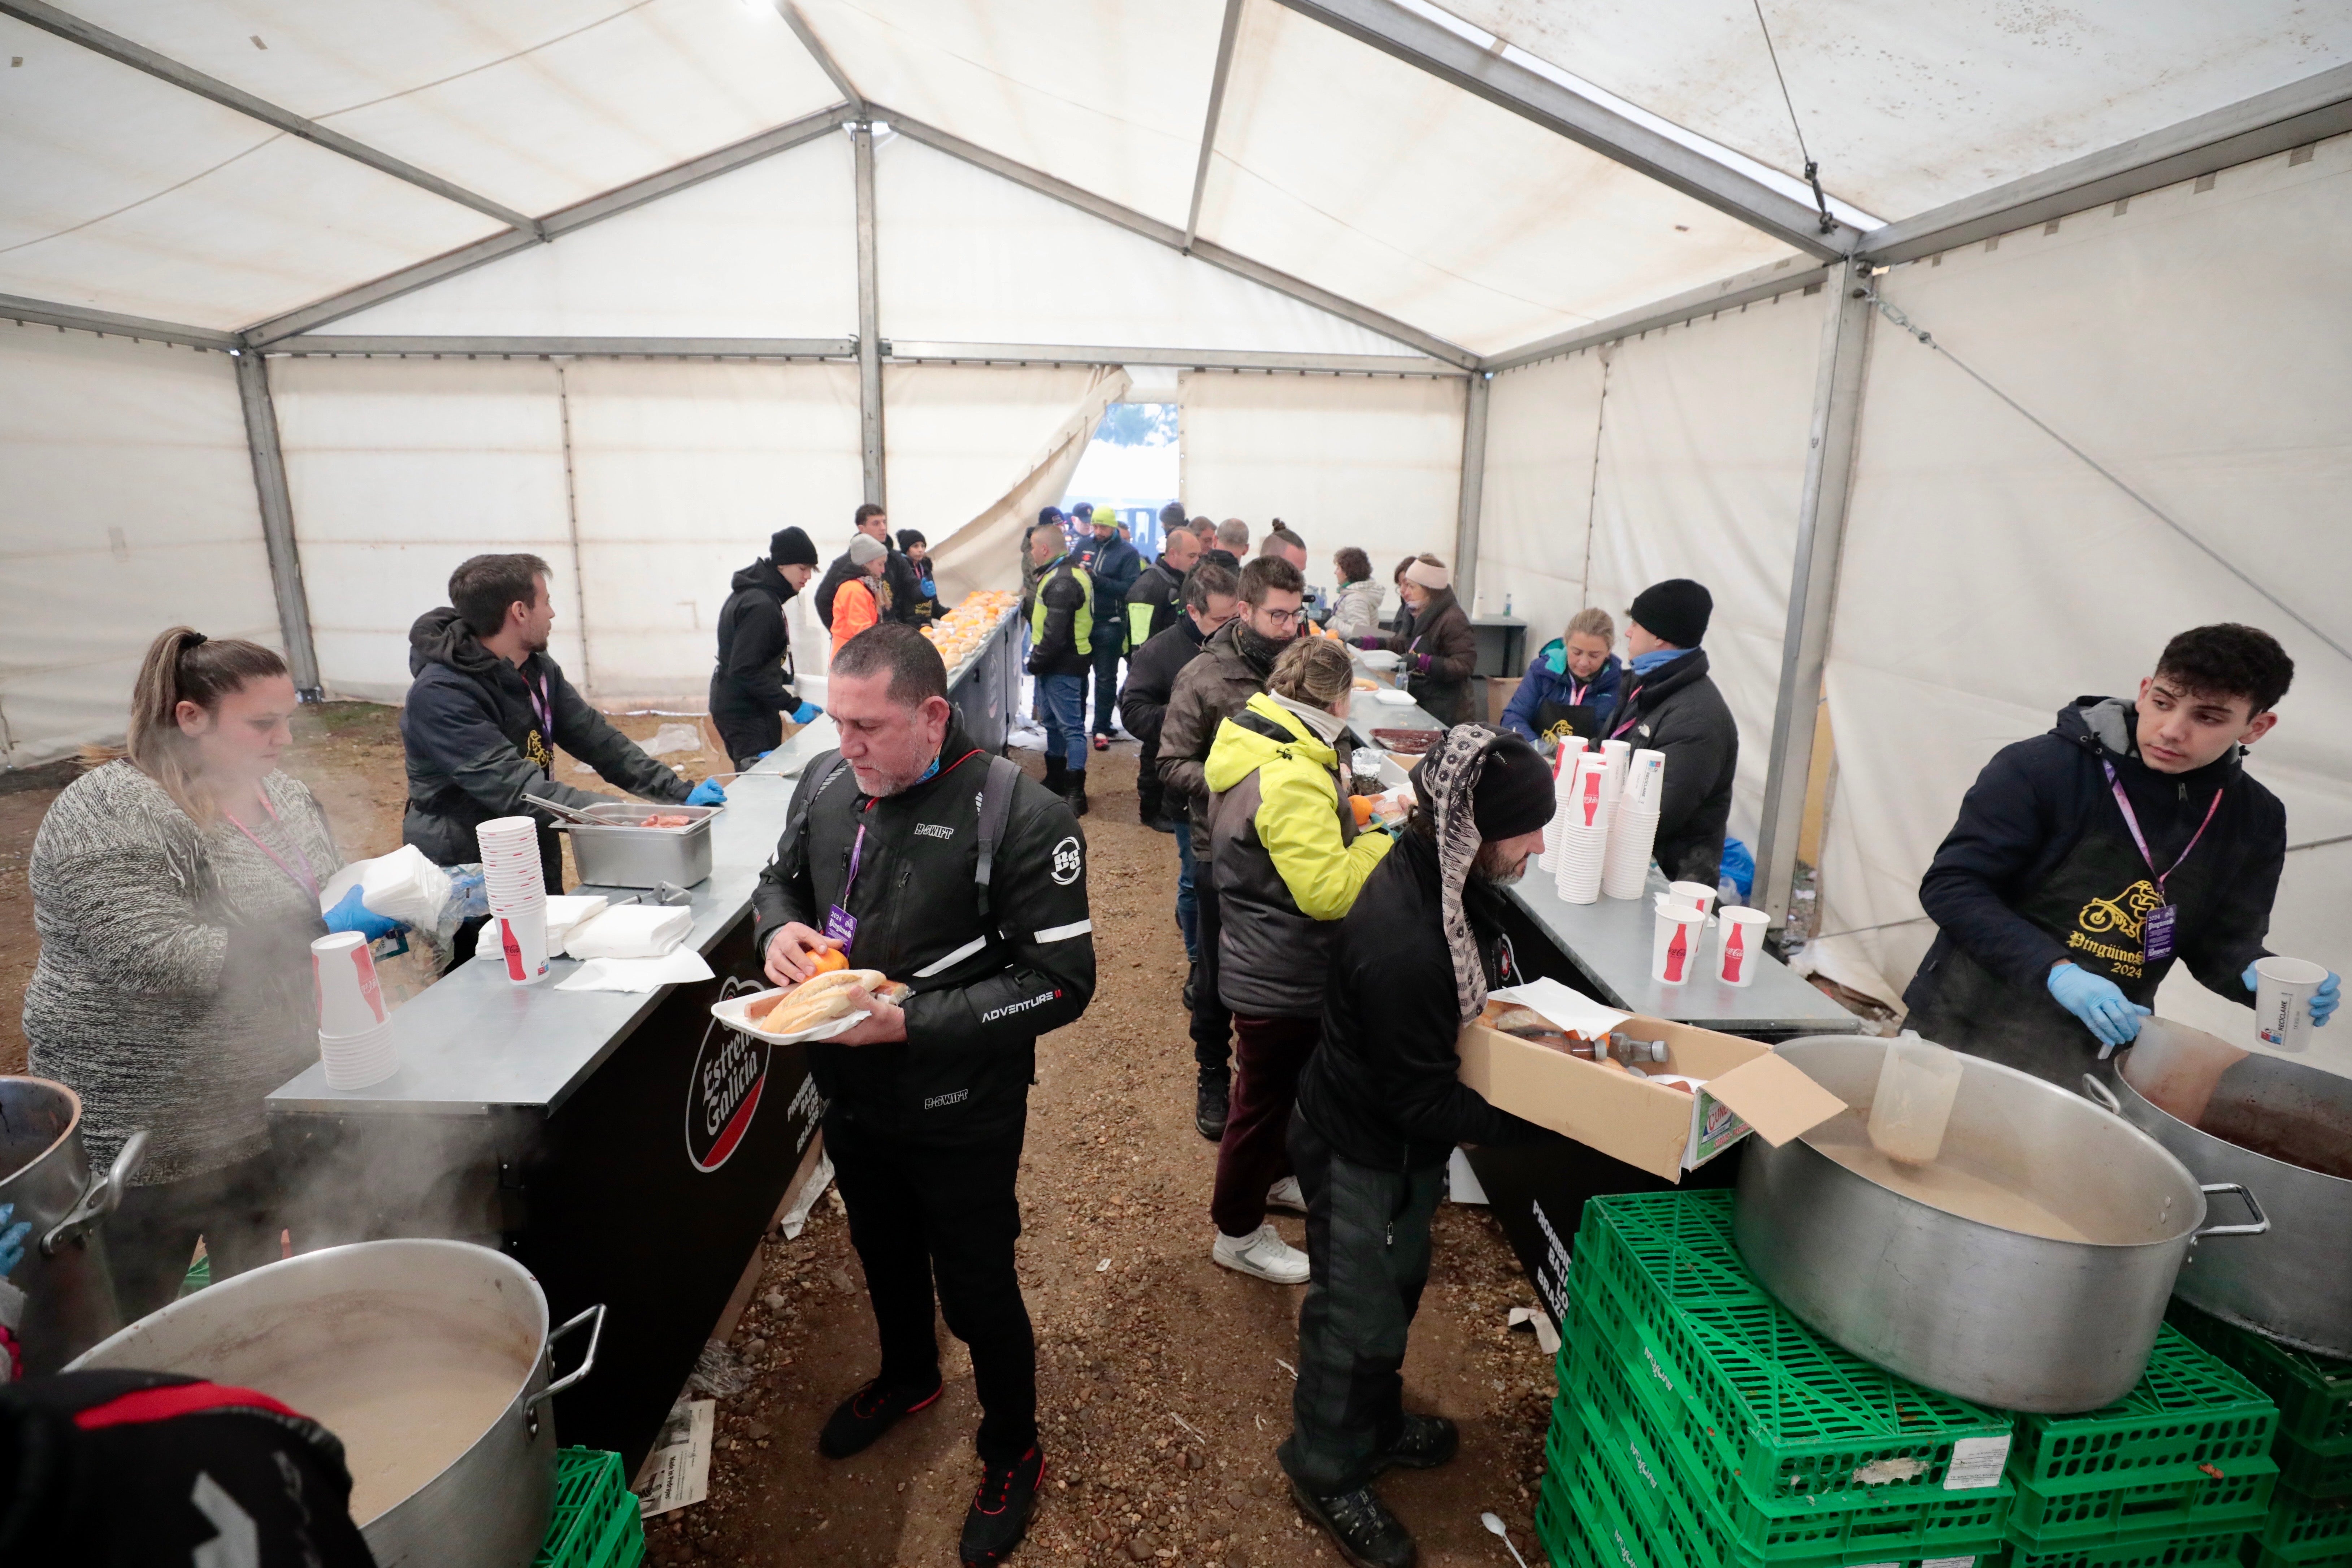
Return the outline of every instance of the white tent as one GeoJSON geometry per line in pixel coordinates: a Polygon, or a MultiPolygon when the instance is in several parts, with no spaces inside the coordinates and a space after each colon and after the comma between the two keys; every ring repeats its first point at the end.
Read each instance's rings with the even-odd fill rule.
{"type": "Polygon", "coordinates": [[[1059,492],[1129,367],[1176,367],[1187,507],[1298,527],[1315,549],[1453,550],[1468,595],[1549,627],[1666,574],[1708,581],[1719,606],[1707,641],[1745,740],[1734,831],[1760,848],[1763,903],[1785,910],[1807,802],[1822,805],[1820,962],[1864,989],[1898,987],[1926,942],[1916,878],[1978,765],[2080,690],[2121,689],[2179,626],[2230,617],[2270,627],[2299,661],[2295,690],[2255,770],[2288,803],[2293,844],[2273,940],[2343,968],[2352,957],[2351,528],[2352,323],[2339,280],[2352,227],[2352,0],[1864,5],[1850,0],[526,0],[489,8],[444,1],[0,0],[0,750],[17,766],[117,731],[131,660],[172,620],[278,642],[307,688],[385,699],[405,685],[404,629],[463,553],[512,546],[556,563],[561,660],[603,701],[690,697],[703,683],[719,586],[774,526],[799,521],[830,552],[863,498],[939,542],[950,587],[1009,576],[1014,521],[1059,492]]]}

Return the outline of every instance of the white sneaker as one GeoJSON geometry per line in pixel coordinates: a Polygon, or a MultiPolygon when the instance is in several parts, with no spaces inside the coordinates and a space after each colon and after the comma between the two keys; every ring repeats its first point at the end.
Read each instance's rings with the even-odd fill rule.
{"type": "Polygon", "coordinates": [[[1218,1233],[1213,1250],[1213,1260],[1226,1268],[1276,1284],[1294,1285],[1307,1283],[1310,1274],[1308,1255],[1286,1244],[1271,1224],[1265,1224],[1248,1237],[1233,1237],[1218,1233]]]}
{"type": "Polygon", "coordinates": [[[1268,1189],[1265,1200],[1267,1206],[1304,1215],[1307,1209],[1298,1180],[1294,1176],[1282,1179],[1268,1189]]]}

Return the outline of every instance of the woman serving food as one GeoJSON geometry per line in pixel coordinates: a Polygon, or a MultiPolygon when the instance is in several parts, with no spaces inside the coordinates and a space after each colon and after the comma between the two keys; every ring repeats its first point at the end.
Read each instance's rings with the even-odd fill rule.
{"type": "Polygon", "coordinates": [[[53,803],[37,835],[28,875],[41,950],[22,1014],[32,1072],[63,1082],[81,1097],[89,1159],[103,1166],[133,1130],[149,1129],[148,1154],[106,1234],[119,1299],[127,1317],[142,1316],[172,1301],[202,1236],[215,1280],[277,1258],[286,1183],[270,1157],[264,1098],[318,1056],[309,943],[333,930],[375,938],[400,928],[365,910],[356,887],[321,919],[320,890],[342,863],[323,814],[307,786],[278,769],[299,700],[282,658],[268,647],[174,626],[151,645],[137,679],[125,756],[77,779],[53,803]]]}

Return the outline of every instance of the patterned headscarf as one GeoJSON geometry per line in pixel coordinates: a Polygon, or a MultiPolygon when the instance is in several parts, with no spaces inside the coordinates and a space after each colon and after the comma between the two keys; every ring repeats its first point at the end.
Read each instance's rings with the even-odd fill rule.
{"type": "Polygon", "coordinates": [[[1505,737],[1485,724],[1466,723],[1450,728],[1413,771],[1417,799],[1433,818],[1440,866],[1442,924],[1455,976],[1458,1016],[1465,1025],[1484,1009],[1486,998],[1486,978],[1477,946],[1463,905],[1464,889],[1483,841],[1474,816],[1474,795],[1491,749],[1505,737]]]}

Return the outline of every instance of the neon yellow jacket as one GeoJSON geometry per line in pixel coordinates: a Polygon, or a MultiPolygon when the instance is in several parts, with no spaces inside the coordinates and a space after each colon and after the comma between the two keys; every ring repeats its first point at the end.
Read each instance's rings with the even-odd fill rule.
{"type": "Polygon", "coordinates": [[[1339,817],[1349,810],[1339,795],[1336,751],[1313,734],[1305,721],[1265,692],[1249,698],[1244,710],[1283,731],[1290,738],[1283,743],[1230,719],[1221,721],[1204,768],[1208,788],[1218,795],[1233,789],[1253,770],[1258,773],[1258,803],[1253,818],[1256,836],[1300,912],[1316,921],[1335,921],[1347,914],[1370,871],[1392,843],[1384,834],[1355,835],[1341,828],[1339,817]]]}

